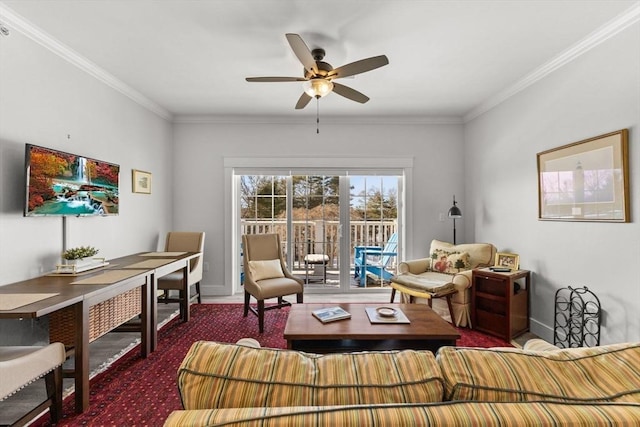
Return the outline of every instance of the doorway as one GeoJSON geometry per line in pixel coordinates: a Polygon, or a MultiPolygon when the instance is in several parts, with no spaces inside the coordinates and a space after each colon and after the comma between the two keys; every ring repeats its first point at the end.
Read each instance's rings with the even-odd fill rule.
{"type": "MultiPolygon", "coordinates": [[[[403,186],[403,176],[395,172],[380,171],[376,174],[328,174],[312,173],[267,174],[257,175],[246,173],[237,176],[238,229],[236,235],[262,233],[280,233],[284,253],[290,270],[305,281],[305,292],[357,292],[388,287],[388,275],[376,275],[377,270],[356,270],[355,259],[358,247],[376,247],[381,250],[387,247],[390,239],[398,239],[401,215],[399,202],[403,186]],[[357,273],[365,273],[364,278],[357,273]]],[[[379,264],[384,261],[383,270],[395,273],[400,245],[396,244],[396,255],[384,259],[369,257],[368,262],[379,264]]]]}

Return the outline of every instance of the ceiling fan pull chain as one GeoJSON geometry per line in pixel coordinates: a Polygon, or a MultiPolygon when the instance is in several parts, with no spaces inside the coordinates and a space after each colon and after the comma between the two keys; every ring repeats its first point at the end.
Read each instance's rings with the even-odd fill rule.
{"type": "Polygon", "coordinates": [[[316,97],[317,105],[317,120],[316,118],[317,124],[317,134],[319,134],[319,101],[320,97],[316,97]]]}

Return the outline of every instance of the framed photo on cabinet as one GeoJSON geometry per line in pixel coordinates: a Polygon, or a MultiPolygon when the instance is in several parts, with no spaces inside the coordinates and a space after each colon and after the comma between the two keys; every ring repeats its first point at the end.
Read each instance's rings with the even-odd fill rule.
{"type": "Polygon", "coordinates": [[[494,267],[507,268],[514,270],[519,270],[519,255],[511,253],[502,253],[498,252],[500,253],[496,253],[494,267]]]}

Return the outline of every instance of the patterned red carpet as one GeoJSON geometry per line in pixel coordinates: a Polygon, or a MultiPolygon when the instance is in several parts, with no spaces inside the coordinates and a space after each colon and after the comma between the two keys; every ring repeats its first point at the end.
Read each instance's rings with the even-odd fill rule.
{"type": "MultiPolygon", "coordinates": [[[[90,408],[82,414],[75,415],[73,409],[73,395],[64,400],[64,418],[58,426],[78,426],[82,425],[103,426],[160,426],[172,411],[181,408],[176,382],[176,372],[191,344],[198,340],[206,340],[233,343],[244,337],[256,338],[263,347],[286,348],[286,342],[282,336],[289,309],[268,311],[265,317],[265,333],[261,335],[258,331],[257,318],[251,314],[246,318],[242,318],[242,304],[197,304],[192,306],[192,319],[187,324],[174,319],[161,329],[159,336],[158,350],[145,359],[141,358],[137,347],[115,362],[105,371],[93,378],[90,385],[90,408]]],[[[469,329],[459,328],[462,338],[456,342],[458,346],[490,347],[511,345],[499,339],[469,329]]],[[[39,426],[50,426],[48,413],[33,425],[39,426]]]]}

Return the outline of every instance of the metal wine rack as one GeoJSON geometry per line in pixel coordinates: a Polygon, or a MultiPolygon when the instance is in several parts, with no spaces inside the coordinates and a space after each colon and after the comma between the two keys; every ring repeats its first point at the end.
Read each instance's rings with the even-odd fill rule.
{"type": "Polygon", "coordinates": [[[555,295],[554,345],[563,348],[591,347],[600,345],[601,309],[600,302],[596,295],[585,286],[581,288],[570,287],[558,289],[555,295]]]}

